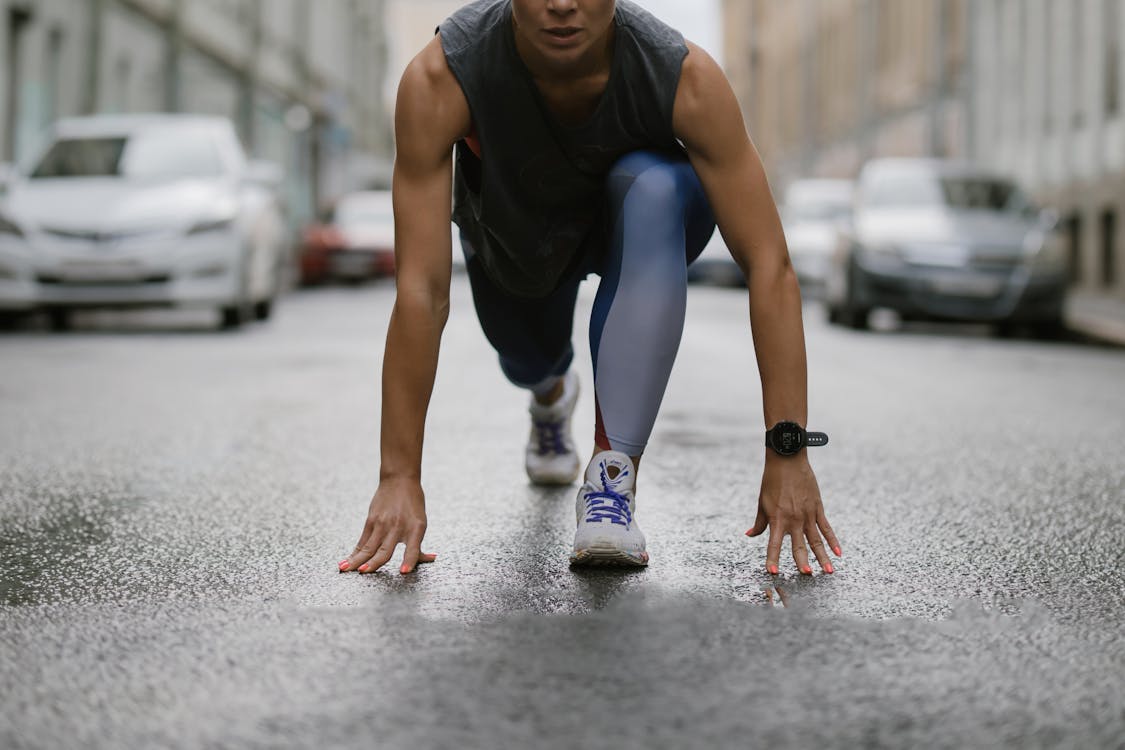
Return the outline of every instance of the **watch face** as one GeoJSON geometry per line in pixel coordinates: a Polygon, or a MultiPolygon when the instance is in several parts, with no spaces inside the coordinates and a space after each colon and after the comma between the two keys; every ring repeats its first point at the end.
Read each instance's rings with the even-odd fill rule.
{"type": "Polygon", "coordinates": [[[775,451],[784,455],[792,455],[798,453],[803,447],[803,429],[795,423],[781,422],[774,427],[771,433],[771,444],[775,451]]]}

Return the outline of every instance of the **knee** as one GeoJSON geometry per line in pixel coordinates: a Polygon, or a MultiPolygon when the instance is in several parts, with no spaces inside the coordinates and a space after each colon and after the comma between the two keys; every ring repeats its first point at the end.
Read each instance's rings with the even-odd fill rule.
{"type": "Polygon", "coordinates": [[[665,156],[649,152],[641,151],[628,154],[617,161],[608,175],[609,189],[620,211],[627,196],[630,200],[630,205],[646,212],[660,212],[654,215],[673,215],[682,209],[678,173],[679,164],[665,156]]]}

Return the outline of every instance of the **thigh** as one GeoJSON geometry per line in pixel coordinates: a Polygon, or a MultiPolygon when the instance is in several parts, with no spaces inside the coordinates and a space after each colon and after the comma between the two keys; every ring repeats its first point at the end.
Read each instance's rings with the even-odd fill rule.
{"type": "Polygon", "coordinates": [[[470,254],[466,263],[476,313],[486,337],[503,359],[525,361],[534,368],[534,363],[541,360],[548,369],[570,350],[574,314],[579,280],[575,279],[543,298],[530,299],[512,296],[496,286],[489,278],[479,258],[470,254]]]}
{"type": "Polygon", "coordinates": [[[681,247],[688,264],[701,254],[713,234],[716,224],[710,204],[698,176],[684,154],[650,151],[638,151],[627,154],[615,164],[607,178],[608,216],[611,225],[619,227],[629,212],[635,212],[643,222],[657,220],[668,225],[666,244],[670,247],[681,247]]]}

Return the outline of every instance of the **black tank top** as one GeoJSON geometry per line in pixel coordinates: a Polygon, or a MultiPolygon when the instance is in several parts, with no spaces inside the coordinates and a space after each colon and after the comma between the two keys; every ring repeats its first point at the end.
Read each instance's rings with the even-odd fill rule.
{"type": "Polygon", "coordinates": [[[477,0],[454,13],[438,27],[447,62],[460,84],[469,106],[481,158],[463,140],[456,145],[453,218],[482,262],[490,278],[509,293],[527,298],[548,295],[589,250],[605,246],[608,230],[604,212],[605,178],[611,166],[624,154],[640,149],[681,151],[672,129],[673,104],[687,48],[681,35],[628,0],[617,0],[614,22],[616,26],[612,66],[607,87],[592,116],[578,127],[563,125],[549,112],[514,44],[510,0],[477,0]]]}

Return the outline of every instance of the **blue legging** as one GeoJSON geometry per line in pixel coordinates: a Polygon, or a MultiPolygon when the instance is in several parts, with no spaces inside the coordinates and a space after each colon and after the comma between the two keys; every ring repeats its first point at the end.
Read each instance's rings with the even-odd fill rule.
{"type": "Polygon", "coordinates": [[[714,217],[697,176],[684,157],[639,150],[619,159],[607,177],[607,195],[611,232],[606,251],[544,299],[523,299],[508,295],[493,285],[466,243],[467,267],[477,313],[486,337],[497,351],[503,372],[513,384],[541,392],[568,370],[574,355],[571,339],[578,284],[589,270],[602,276],[594,304],[590,328],[597,419],[595,439],[599,447],[641,456],[652,430],[679,346],[685,317],[688,264],[701,253],[715,228],[714,217]]]}

